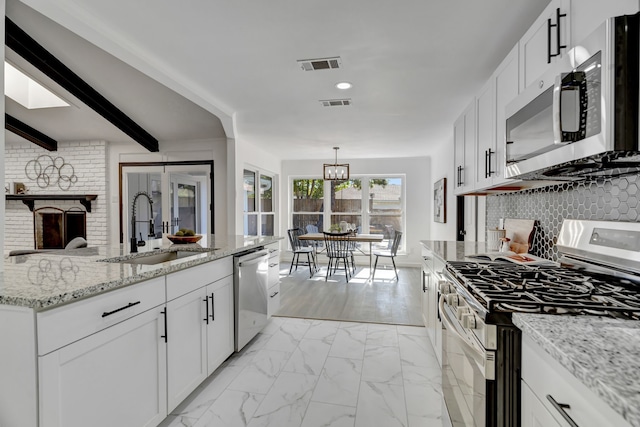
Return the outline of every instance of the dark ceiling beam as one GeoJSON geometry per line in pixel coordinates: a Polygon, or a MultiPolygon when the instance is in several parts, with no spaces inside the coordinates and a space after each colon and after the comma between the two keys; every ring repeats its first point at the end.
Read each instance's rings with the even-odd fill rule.
{"type": "Polygon", "coordinates": [[[8,114],[5,114],[5,129],[49,151],[57,151],[57,141],[43,133],[31,127],[23,122],[8,114]]]}
{"type": "Polygon", "coordinates": [[[159,152],[158,140],[151,135],[66,66],[7,17],[5,17],[5,45],[14,51],[46,75],[137,142],[151,152],[159,152]]]}

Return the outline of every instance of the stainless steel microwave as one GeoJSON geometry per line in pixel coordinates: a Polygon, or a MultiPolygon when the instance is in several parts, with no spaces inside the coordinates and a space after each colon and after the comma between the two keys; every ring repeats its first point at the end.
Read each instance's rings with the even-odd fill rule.
{"type": "Polygon", "coordinates": [[[640,14],[610,18],[583,41],[576,44],[552,70],[540,79],[540,87],[529,87],[506,107],[506,165],[505,174],[506,178],[570,180],[617,175],[640,172],[639,129],[639,82],[640,14]]]}

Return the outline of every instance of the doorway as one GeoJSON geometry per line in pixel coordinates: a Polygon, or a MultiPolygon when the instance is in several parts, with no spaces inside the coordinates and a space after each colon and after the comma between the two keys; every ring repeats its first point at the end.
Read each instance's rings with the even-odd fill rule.
{"type": "Polygon", "coordinates": [[[127,242],[133,237],[140,240],[145,240],[164,237],[169,234],[174,234],[181,229],[193,230],[197,234],[207,235],[214,233],[213,222],[213,161],[197,162],[186,162],[120,163],[120,243],[127,242]],[[134,210],[133,201],[139,194],[134,210]]]}

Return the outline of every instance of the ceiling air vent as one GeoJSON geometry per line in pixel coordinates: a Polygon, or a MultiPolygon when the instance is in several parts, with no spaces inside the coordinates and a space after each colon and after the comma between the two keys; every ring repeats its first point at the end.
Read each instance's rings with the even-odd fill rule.
{"type": "Polygon", "coordinates": [[[340,68],[341,64],[340,57],[335,57],[331,58],[323,58],[315,59],[297,60],[298,63],[304,71],[311,71],[327,69],[335,69],[340,68]]]}
{"type": "Polygon", "coordinates": [[[351,99],[332,99],[330,100],[321,100],[319,101],[322,105],[326,107],[343,106],[350,106],[352,103],[351,99]]]}

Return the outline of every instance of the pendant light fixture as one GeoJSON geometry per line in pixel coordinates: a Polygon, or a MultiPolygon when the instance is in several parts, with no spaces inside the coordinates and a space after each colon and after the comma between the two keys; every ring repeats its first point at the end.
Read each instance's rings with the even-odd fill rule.
{"type": "Polygon", "coordinates": [[[323,174],[324,180],[335,181],[343,181],[349,179],[349,164],[338,164],[337,157],[337,150],[339,150],[339,147],[332,147],[335,151],[335,164],[323,164],[323,174]]]}

